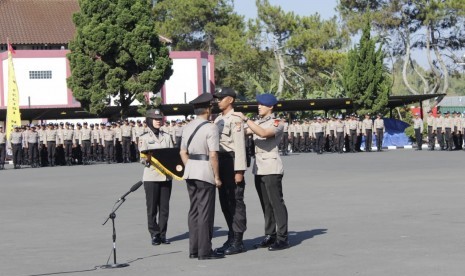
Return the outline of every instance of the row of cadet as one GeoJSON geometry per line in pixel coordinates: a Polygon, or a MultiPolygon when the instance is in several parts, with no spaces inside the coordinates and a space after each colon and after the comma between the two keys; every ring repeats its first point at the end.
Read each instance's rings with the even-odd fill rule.
{"type": "Polygon", "coordinates": [[[314,152],[318,154],[325,152],[337,153],[350,152],[356,152],[361,151],[362,137],[365,136],[365,150],[371,153],[373,146],[373,136],[375,136],[376,147],[377,151],[382,151],[383,138],[385,130],[384,121],[381,114],[377,114],[377,118],[373,120],[370,114],[366,114],[363,120],[355,114],[351,114],[343,117],[342,115],[330,117],[331,118],[318,117],[312,119],[305,119],[302,121],[295,119],[289,124],[285,118],[281,118],[284,124],[284,134],[281,141],[280,149],[283,155],[287,155],[290,152],[314,152]]]}
{"type": "Polygon", "coordinates": [[[426,126],[420,117],[420,113],[416,113],[413,120],[413,126],[415,134],[415,138],[417,146],[417,150],[422,150],[422,147],[424,139],[424,131],[426,131],[426,141],[428,145],[428,150],[432,151],[436,149],[436,145],[438,145],[440,150],[446,150],[450,151],[463,149],[465,128],[465,111],[463,118],[461,112],[444,112],[444,116],[439,110],[435,116],[430,110],[426,119],[426,126]]]}
{"type": "MultiPolygon", "coordinates": [[[[126,163],[139,161],[138,141],[140,136],[148,131],[147,122],[139,120],[134,121],[126,119],[122,122],[91,124],[86,122],[74,124],[70,123],[62,123],[34,124],[14,127],[14,130],[7,141],[5,130],[0,124],[0,169],[4,169],[7,153],[10,152],[15,169],[19,169],[23,164],[34,168],[38,167],[64,165],[88,165],[94,162],[119,163],[126,163]]],[[[163,131],[170,134],[177,147],[179,146],[182,128],[190,119],[186,121],[167,121],[163,127],[163,131]]]]}

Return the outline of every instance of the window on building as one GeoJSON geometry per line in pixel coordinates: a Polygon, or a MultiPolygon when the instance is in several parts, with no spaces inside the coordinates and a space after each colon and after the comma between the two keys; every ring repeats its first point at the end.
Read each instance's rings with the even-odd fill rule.
{"type": "Polygon", "coordinates": [[[52,79],[52,72],[51,70],[47,70],[45,71],[29,71],[29,78],[32,79],[52,79]]]}

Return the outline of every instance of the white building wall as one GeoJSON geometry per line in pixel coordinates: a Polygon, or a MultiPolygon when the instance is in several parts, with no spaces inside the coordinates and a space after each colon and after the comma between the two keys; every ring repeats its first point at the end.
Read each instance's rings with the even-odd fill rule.
{"type": "Polygon", "coordinates": [[[172,68],[174,72],[170,79],[165,82],[165,89],[166,93],[165,98],[165,103],[168,104],[180,103],[184,103],[184,95],[186,92],[186,103],[194,99],[198,96],[198,74],[202,73],[197,71],[197,59],[174,59],[173,62],[172,68]]]}
{"type": "MultiPolygon", "coordinates": [[[[13,58],[13,62],[15,71],[16,79],[18,86],[20,102],[20,106],[27,106],[29,96],[32,106],[43,105],[68,105],[68,93],[66,81],[66,76],[67,70],[65,58],[13,58]],[[29,71],[52,71],[52,79],[29,79],[29,71]]],[[[3,60],[3,69],[4,91],[8,91],[8,59],[3,60]]],[[[4,93],[4,103],[7,104],[8,100],[8,93],[4,93]]]]}

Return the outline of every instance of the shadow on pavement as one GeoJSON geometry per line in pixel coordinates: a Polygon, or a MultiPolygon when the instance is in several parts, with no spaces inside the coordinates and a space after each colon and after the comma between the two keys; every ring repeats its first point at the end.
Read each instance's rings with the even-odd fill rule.
{"type": "MultiPolygon", "coordinates": [[[[325,234],[327,233],[327,229],[312,229],[314,230],[296,231],[291,231],[288,233],[289,237],[289,242],[291,247],[298,245],[304,241],[312,238],[315,236],[325,234]]],[[[258,238],[244,240],[244,245],[246,246],[247,250],[256,250],[255,246],[254,245],[259,243],[263,240],[264,236],[260,237],[256,237],[258,238]]]]}

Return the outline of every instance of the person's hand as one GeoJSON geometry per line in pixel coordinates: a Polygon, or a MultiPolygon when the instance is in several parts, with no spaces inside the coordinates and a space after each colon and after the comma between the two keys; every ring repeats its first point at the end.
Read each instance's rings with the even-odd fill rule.
{"type": "Polygon", "coordinates": [[[233,112],[232,114],[233,116],[237,116],[238,117],[242,119],[240,120],[245,120],[246,117],[245,116],[242,112],[233,112]]]}
{"type": "Polygon", "coordinates": [[[219,188],[222,186],[222,183],[219,177],[215,177],[215,185],[218,189],[219,188]]]}
{"type": "Polygon", "coordinates": [[[235,183],[239,185],[240,184],[243,182],[244,176],[242,172],[236,172],[235,175],[235,183]]]}

